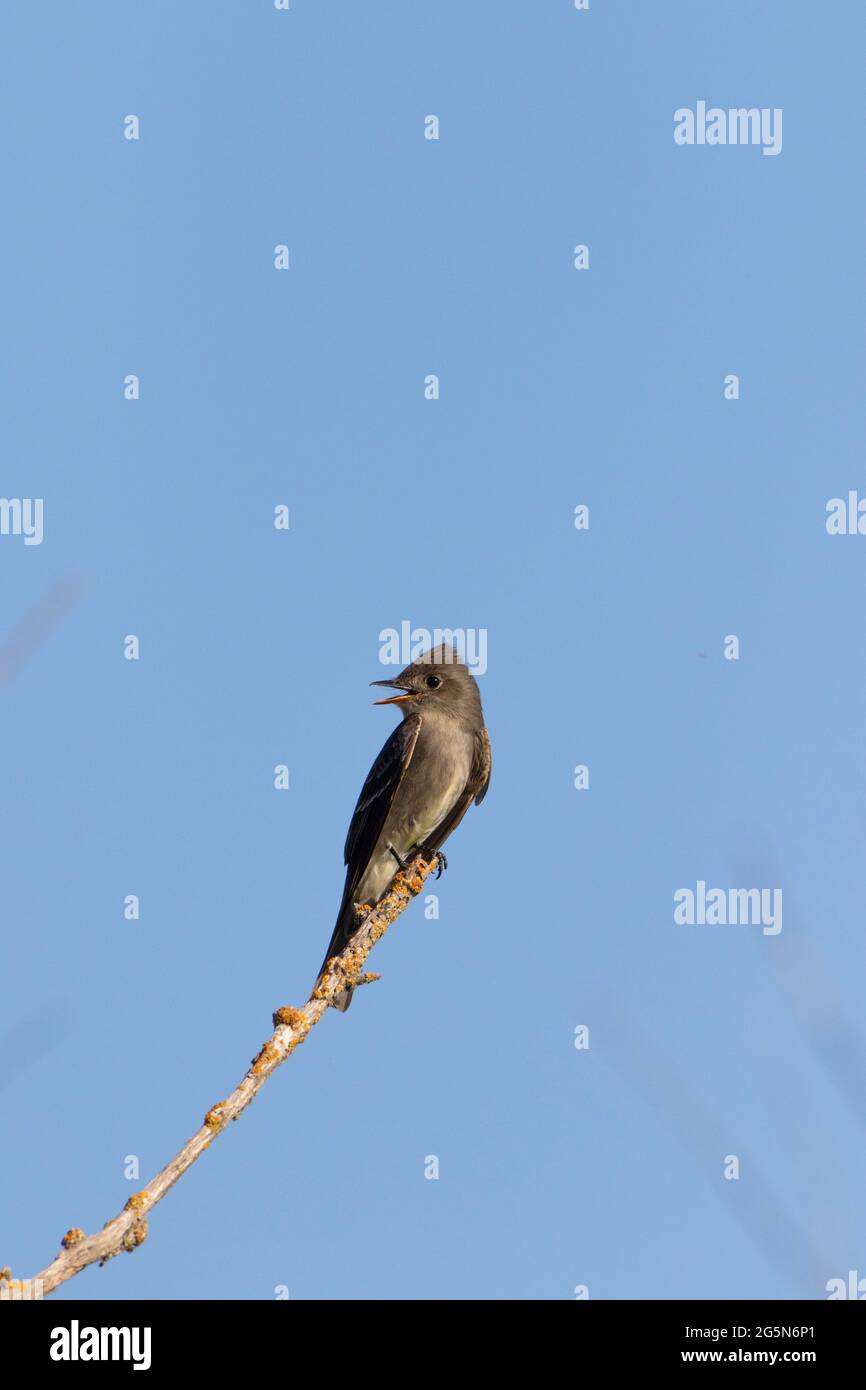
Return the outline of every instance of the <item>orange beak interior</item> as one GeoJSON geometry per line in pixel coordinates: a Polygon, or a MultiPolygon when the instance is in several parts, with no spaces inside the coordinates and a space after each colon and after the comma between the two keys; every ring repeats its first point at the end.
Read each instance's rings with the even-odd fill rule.
{"type": "Polygon", "coordinates": [[[373,702],[376,705],[385,705],[393,703],[399,703],[416,697],[413,692],[406,693],[373,702]]]}

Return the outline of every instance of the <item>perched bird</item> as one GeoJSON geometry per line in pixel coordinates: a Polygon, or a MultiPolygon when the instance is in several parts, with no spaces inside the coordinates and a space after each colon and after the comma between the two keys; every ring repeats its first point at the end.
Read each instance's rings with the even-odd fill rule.
{"type": "MultiPolygon", "coordinates": [[[[320,980],[329,959],[343,949],[359,924],[356,905],[377,903],[389,889],[398,870],[419,853],[428,859],[436,852],[459,823],[474,800],[479,805],[487,791],[491,772],[491,752],[477,683],[454,649],[439,645],[405,668],[396,678],[371,683],[405,692],[374,703],[399,706],[403,719],[382,748],[365,780],[350,824],[344,852],[347,873],[340,910],[320,974],[320,980]]],[[[355,988],[348,987],[335,998],[335,1007],[345,1013],[355,988]]]]}

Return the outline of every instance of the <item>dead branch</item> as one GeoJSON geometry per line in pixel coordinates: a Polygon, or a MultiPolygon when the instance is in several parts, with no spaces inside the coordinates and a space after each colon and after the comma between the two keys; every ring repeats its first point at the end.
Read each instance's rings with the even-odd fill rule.
{"type": "Polygon", "coordinates": [[[389,893],[365,917],[342,953],[330,959],[325,975],[303,1008],[281,1007],[273,1015],[274,1029],[238,1085],[227,1098],[210,1107],[200,1128],[146,1186],[129,1198],[121,1212],[107,1222],[101,1231],[88,1237],[79,1227],[68,1230],[61,1243],[62,1247],[55,1259],[30,1280],[14,1280],[8,1268],[0,1269],[0,1298],[17,1300],[44,1296],[91,1264],[104,1263],[123,1251],[132,1252],[148,1235],[148,1215],[231,1121],[237,1120],[273,1073],[307,1037],[345,985],[367,983],[379,977],[363,974],[363,967],[371,949],[419,891],[436,863],[435,855],[430,862],[416,858],[405,871],[398,872],[389,893]]]}

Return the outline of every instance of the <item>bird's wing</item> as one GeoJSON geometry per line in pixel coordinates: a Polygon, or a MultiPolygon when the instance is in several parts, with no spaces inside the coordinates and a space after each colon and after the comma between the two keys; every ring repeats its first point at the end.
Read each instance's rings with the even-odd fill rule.
{"type": "Polygon", "coordinates": [[[489,736],[486,726],[476,735],[473,762],[467,787],[467,791],[471,791],[476,805],[480,804],[487,792],[490,781],[492,769],[492,756],[489,736]]]}
{"type": "Polygon", "coordinates": [[[344,862],[349,868],[347,891],[359,881],[372,855],[395,795],[413,755],[421,726],[421,715],[414,713],[404,718],[386,742],[371,769],[362,788],[349,828],[344,850],[344,862]]]}

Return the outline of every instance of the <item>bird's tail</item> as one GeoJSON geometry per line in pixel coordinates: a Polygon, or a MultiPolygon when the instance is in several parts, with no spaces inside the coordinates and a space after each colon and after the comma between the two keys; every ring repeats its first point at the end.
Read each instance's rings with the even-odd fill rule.
{"type": "MultiPolygon", "coordinates": [[[[318,985],[332,956],[340,953],[355,930],[357,923],[353,902],[349,901],[342,907],[333,931],[331,939],[314,988],[318,985]]],[[[343,1013],[347,1011],[351,1003],[355,987],[349,986],[336,995],[333,1001],[333,1007],[343,1013]]]]}

